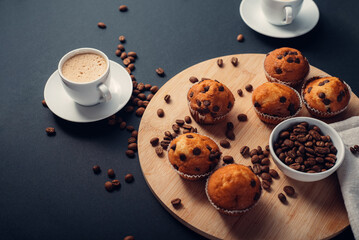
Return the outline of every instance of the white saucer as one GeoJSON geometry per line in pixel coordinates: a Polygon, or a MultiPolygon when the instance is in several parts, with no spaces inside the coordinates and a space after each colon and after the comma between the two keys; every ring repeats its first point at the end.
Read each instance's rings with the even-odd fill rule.
{"type": "Polygon", "coordinates": [[[265,17],[261,9],[261,0],[242,0],[240,7],[240,14],[244,22],[251,28],[255,31],[264,35],[277,38],[291,38],[299,36],[304,34],[308,32],[313,29],[316,25],[319,19],[319,11],[317,6],[314,1],[310,0],[304,0],[302,7],[300,11],[294,21],[290,25],[280,26],[273,25],[268,22],[265,17]]]}
{"type": "Polygon", "coordinates": [[[69,95],[65,91],[62,85],[60,77],[57,69],[49,78],[45,86],[44,93],[44,97],[49,109],[56,115],[61,118],[70,121],[84,123],[97,121],[108,117],[114,114],[123,108],[131,97],[133,86],[132,81],[127,71],[122,66],[115,62],[110,60],[111,77],[109,87],[112,97],[110,101],[87,107],[75,103],[69,95]]]}

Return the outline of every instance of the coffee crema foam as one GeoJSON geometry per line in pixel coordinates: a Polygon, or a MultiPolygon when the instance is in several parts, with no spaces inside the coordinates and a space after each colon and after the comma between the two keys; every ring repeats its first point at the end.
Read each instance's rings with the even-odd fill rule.
{"type": "Polygon", "coordinates": [[[105,58],[97,54],[89,53],[85,53],[83,54],[79,54],[72,57],[65,62],[62,67],[62,75],[67,79],[74,82],[83,83],[89,82],[93,81],[97,79],[105,72],[107,68],[107,64],[105,58]]]}

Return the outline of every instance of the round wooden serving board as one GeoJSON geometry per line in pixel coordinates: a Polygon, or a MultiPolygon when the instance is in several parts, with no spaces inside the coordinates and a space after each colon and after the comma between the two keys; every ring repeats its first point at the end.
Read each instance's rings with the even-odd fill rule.
{"type": "MultiPolygon", "coordinates": [[[[225,121],[215,125],[207,126],[201,126],[193,121],[191,125],[197,128],[199,134],[207,135],[216,141],[218,145],[220,140],[225,138],[225,126],[227,121],[234,122],[236,139],[232,141],[229,149],[220,148],[224,155],[230,155],[234,157],[236,163],[247,165],[252,165],[249,158],[243,158],[239,151],[242,146],[246,145],[252,148],[259,146],[265,147],[268,143],[269,136],[274,126],[261,122],[254,112],[251,101],[251,94],[243,88],[250,83],[255,88],[266,81],[263,68],[264,54],[241,54],[221,57],[224,63],[223,68],[217,67],[217,59],[211,59],[192,66],[181,72],[168,81],[155,95],[148,106],[143,116],[140,124],[138,142],[138,150],[141,168],[148,185],[161,204],[179,221],[198,233],[210,239],[320,239],[329,238],[337,234],[349,225],[347,214],[343,201],[336,174],[324,180],[312,183],[305,183],[296,181],[285,176],[271,160],[270,168],[276,169],[281,177],[277,180],[273,180],[270,193],[264,190],[260,200],[256,206],[248,212],[238,217],[222,215],[213,208],[208,201],[205,192],[205,180],[195,181],[183,180],[171,167],[167,159],[167,151],[159,158],[150,143],[150,138],[159,137],[161,141],[166,130],[173,132],[171,127],[175,120],[190,116],[187,104],[186,95],[189,88],[193,85],[189,80],[190,76],[215,79],[223,83],[232,90],[236,100],[233,109],[225,121]],[[282,204],[277,197],[285,185],[292,185],[298,194],[293,198],[287,197],[288,201],[287,205],[282,204]],[[179,209],[175,209],[170,203],[173,198],[180,198],[183,204],[179,209]],[[240,113],[248,114],[248,122],[239,122],[236,117],[240,113]],[[238,67],[234,67],[231,63],[231,57],[237,57],[239,61],[238,67]],[[157,116],[157,111],[160,107],[164,110],[165,115],[162,119],[157,116]],[[163,97],[168,94],[172,97],[169,103],[165,102],[163,97]],[[243,89],[244,97],[238,97],[237,89],[243,89]]],[[[350,105],[344,113],[330,121],[338,121],[354,115],[359,115],[359,100],[353,93],[350,105]]],[[[308,78],[318,75],[329,75],[312,66],[308,78]]],[[[298,116],[310,116],[304,107],[298,116]]],[[[223,164],[222,160],[219,165],[223,164]]]]}

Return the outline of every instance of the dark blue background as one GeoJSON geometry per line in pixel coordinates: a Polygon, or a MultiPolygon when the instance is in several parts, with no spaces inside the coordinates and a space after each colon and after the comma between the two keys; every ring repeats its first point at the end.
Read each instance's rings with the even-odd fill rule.
{"type": "MultiPolygon", "coordinates": [[[[113,60],[121,62],[115,55],[119,35],[125,35],[128,41],[124,44],[127,51],[136,51],[139,55],[134,73],[138,81],[161,86],[174,75],[192,65],[210,58],[237,53],[266,53],[281,46],[289,46],[300,49],[313,65],[348,82],[355,93],[359,93],[358,71],[359,41],[359,27],[357,19],[359,10],[358,1],[316,1],[320,11],[320,22],[309,34],[292,39],[276,39],[263,36],[255,32],[245,25],[238,12],[240,0],[215,1],[169,0],[64,0],[60,1],[38,0],[0,0],[0,201],[0,239],[121,239],[127,235],[133,235],[138,239],[203,239],[172,217],[160,204],[149,190],[142,175],[138,158],[130,159],[125,156],[129,132],[108,126],[106,121],[88,124],[77,124],[65,121],[53,115],[49,110],[42,107],[43,90],[48,77],[56,70],[59,59],[70,50],[81,47],[92,47],[102,50],[113,60]],[[112,167],[123,184],[121,190],[110,194],[104,190],[104,182],[108,180],[105,171],[112,167]],[[55,127],[58,134],[54,137],[47,137],[44,130],[49,126],[55,127]],[[123,179],[126,173],[132,173],[135,177],[135,183],[126,184],[123,179]],[[97,176],[92,173],[93,164],[99,164],[104,172],[97,176]],[[163,67],[167,75],[163,78],[158,77],[154,70],[158,67],[163,67]],[[129,12],[121,13],[117,7],[125,3],[129,8],[129,12]],[[235,38],[241,32],[245,37],[244,43],[238,43],[235,38]],[[107,30],[99,29],[96,24],[101,21],[107,23],[107,30]]],[[[140,119],[133,114],[124,118],[128,123],[138,128],[140,119]]],[[[353,238],[350,227],[336,238],[353,238]]]]}

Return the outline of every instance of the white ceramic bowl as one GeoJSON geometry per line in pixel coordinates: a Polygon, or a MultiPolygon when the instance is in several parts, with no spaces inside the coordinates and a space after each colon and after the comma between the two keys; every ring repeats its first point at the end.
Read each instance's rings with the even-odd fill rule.
{"type": "Polygon", "coordinates": [[[332,127],[320,120],[308,117],[295,117],[282,122],[275,127],[272,132],[270,136],[269,141],[270,152],[275,163],[282,172],[289,177],[299,181],[308,182],[312,182],[324,179],[334,173],[340,166],[344,160],[345,150],[343,142],[339,135],[332,127]],[[276,155],[274,149],[274,142],[278,139],[280,132],[287,129],[292,126],[302,122],[308,122],[309,126],[315,125],[319,127],[324,135],[329,135],[334,145],[337,149],[337,159],[335,165],[331,168],[326,171],[322,172],[314,173],[308,173],[295,170],[291,168],[281,161],[276,155]]]}

